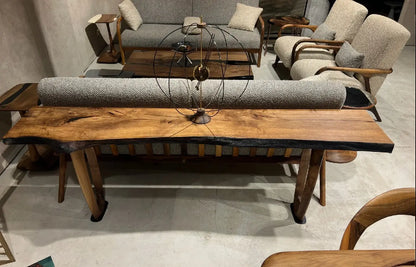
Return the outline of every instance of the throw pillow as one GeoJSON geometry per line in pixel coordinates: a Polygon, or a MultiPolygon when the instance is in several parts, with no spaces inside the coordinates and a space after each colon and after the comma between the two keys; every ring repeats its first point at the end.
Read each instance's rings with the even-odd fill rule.
{"type": "Polygon", "coordinates": [[[311,36],[312,39],[329,40],[334,40],[336,32],[332,30],[324,23],[320,24],[311,36]]]}
{"type": "Polygon", "coordinates": [[[120,12],[121,16],[123,17],[130,29],[137,31],[143,22],[142,18],[140,14],[133,3],[129,0],[125,0],[118,5],[120,12]]]}
{"type": "MultiPolygon", "coordinates": [[[[364,58],[364,54],[357,52],[346,40],[336,55],[335,60],[336,65],[340,67],[360,68],[358,67],[360,67],[362,63],[364,58]]],[[[355,73],[352,72],[343,72],[346,74],[350,76],[351,76],[355,73]]]]}
{"type": "Polygon", "coordinates": [[[249,31],[253,31],[257,20],[263,10],[263,8],[255,7],[250,6],[239,3],[237,3],[236,8],[236,10],[230,21],[227,27],[243,30],[249,31]]]}
{"type": "Polygon", "coordinates": [[[202,20],[198,17],[185,17],[182,29],[182,33],[187,34],[191,34],[189,35],[196,34],[201,34],[201,29],[196,27],[195,23],[200,23],[200,20],[202,20]],[[192,25],[193,24],[195,25],[192,25]]]}

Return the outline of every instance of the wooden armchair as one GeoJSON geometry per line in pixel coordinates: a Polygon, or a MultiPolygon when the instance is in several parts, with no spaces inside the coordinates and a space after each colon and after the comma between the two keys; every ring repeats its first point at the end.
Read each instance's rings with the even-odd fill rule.
{"type": "Polygon", "coordinates": [[[352,219],[344,233],[341,243],[340,250],[306,251],[300,251],[282,252],[271,255],[263,262],[262,267],[293,266],[317,266],[321,267],[326,266],[415,266],[415,249],[383,250],[353,250],[353,249],[359,238],[366,228],[378,221],[384,218],[395,215],[411,215],[415,216],[415,204],[416,200],[415,193],[415,188],[402,188],[391,190],[376,197],[363,206],[352,219]]]}
{"type": "Polygon", "coordinates": [[[392,66],[400,54],[407,41],[410,37],[410,34],[406,28],[389,18],[379,15],[370,15],[364,22],[350,45],[360,53],[364,54],[363,62],[360,68],[349,68],[337,66],[334,59],[330,60],[314,59],[303,59],[299,60],[301,55],[305,49],[316,48],[324,48],[338,51],[343,43],[323,42],[319,45],[309,44],[301,47],[293,54],[294,62],[290,74],[293,80],[337,80],[342,82],[346,87],[350,87],[358,89],[369,99],[369,104],[361,107],[347,106],[343,108],[353,108],[366,109],[372,111],[378,121],[382,120],[375,107],[377,102],[375,96],[382,85],[387,74],[392,73],[392,66]],[[343,72],[353,72],[354,76],[349,76],[343,72]],[[374,30],[382,27],[383,31],[374,30]]]}
{"type": "Polygon", "coordinates": [[[344,233],[339,250],[352,250],[363,233],[369,226],[382,219],[390,216],[399,215],[410,215],[415,216],[415,211],[416,195],[415,188],[403,188],[399,189],[395,189],[382,194],[369,201],[357,212],[348,225],[344,233]]]}
{"type": "MultiPolygon", "coordinates": [[[[351,41],[354,37],[362,23],[367,15],[368,11],[363,5],[350,0],[337,0],[334,4],[324,22],[329,28],[336,32],[335,38],[336,42],[347,40],[347,41],[351,41]]],[[[293,63],[292,58],[293,51],[296,51],[300,44],[304,42],[312,43],[318,41],[318,42],[322,41],[303,36],[281,36],[282,30],[290,28],[298,28],[309,29],[313,31],[317,29],[318,25],[309,25],[287,24],[281,28],[274,46],[274,50],[276,54],[275,66],[280,59],[286,68],[291,68],[293,63]]],[[[333,55],[332,52],[325,49],[317,49],[315,48],[302,55],[302,58],[306,58],[333,59],[333,55]]]]}

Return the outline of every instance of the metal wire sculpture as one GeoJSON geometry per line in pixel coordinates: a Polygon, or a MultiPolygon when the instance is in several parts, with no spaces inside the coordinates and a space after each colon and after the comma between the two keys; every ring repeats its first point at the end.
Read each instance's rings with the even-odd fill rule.
{"type": "MultiPolygon", "coordinates": [[[[224,81],[229,61],[228,53],[229,49],[229,41],[237,42],[239,49],[245,53],[248,62],[250,62],[250,56],[239,40],[229,32],[215,25],[208,25],[201,19],[200,23],[194,23],[186,27],[186,33],[183,34],[183,39],[169,46],[172,48],[173,54],[169,64],[168,75],[167,74],[168,81],[166,86],[161,85],[158,75],[158,63],[160,60],[158,57],[158,52],[169,47],[166,43],[175,33],[182,30],[182,26],[172,31],[161,40],[155,51],[153,61],[153,70],[157,85],[166,97],[168,97],[175,109],[181,114],[188,117],[193,122],[197,124],[204,124],[209,122],[211,118],[218,114],[224,101],[226,87],[224,81]],[[173,68],[177,67],[183,67],[183,76],[186,80],[186,91],[188,95],[189,103],[189,107],[182,107],[176,102],[172,92],[170,79],[173,78],[173,68]],[[211,96],[204,101],[203,98],[203,83],[210,78],[210,68],[220,68],[220,78],[217,86],[211,87],[211,96]],[[193,47],[192,42],[188,41],[191,30],[200,29],[199,44],[193,47]],[[218,48],[213,29],[218,30],[225,44],[225,49],[218,48]],[[199,63],[195,64],[187,55],[200,52],[199,63]],[[204,31],[208,35],[209,39],[207,47],[203,47],[203,35],[204,31]],[[219,59],[211,60],[212,53],[219,59]],[[197,84],[191,85],[190,80],[195,80],[197,84]],[[187,74],[193,66],[192,75],[187,74]],[[183,109],[189,110],[188,112],[181,110],[183,109]],[[228,36],[231,40],[226,40],[228,36]],[[179,60],[175,60],[179,56],[179,60]]],[[[248,79],[239,95],[232,103],[237,102],[246,91],[249,81],[248,79]]],[[[247,64],[248,76],[251,76],[251,69],[249,64],[247,64]]]]}

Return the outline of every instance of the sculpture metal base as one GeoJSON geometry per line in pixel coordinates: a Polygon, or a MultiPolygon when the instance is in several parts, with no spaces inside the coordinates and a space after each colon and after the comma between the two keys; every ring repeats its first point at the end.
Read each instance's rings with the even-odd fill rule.
{"type": "Polygon", "coordinates": [[[190,117],[190,119],[193,123],[200,124],[205,124],[209,122],[210,122],[211,118],[206,112],[205,114],[205,109],[201,108],[198,108],[196,113],[190,117]]]}

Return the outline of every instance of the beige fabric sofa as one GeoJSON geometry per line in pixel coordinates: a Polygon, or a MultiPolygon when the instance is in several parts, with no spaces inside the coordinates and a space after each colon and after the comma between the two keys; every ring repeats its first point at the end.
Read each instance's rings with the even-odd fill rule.
{"type": "MultiPolygon", "coordinates": [[[[228,28],[227,26],[236,9],[236,3],[242,3],[246,5],[258,7],[259,0],[229,0],[225,1],[219,0],[152,0],[132,0],[139,12],[144,22],[137,31],[125,28],[123,17],[120,17],[117,23],[117,30],[118,40],[122,56],[122,63],[125,64],[125,59],[126,55],[133,50],[142,49],[153,49],[157,47],[167,49],[171,49],[172,44],[183,40],[184,35],[180,29],[184,22],[184,18],[189,16],[196,17],[202,16],[204,22],[213,27],[206,28],[216,35],[215,40],[218,48],[230,50],[245,50],[249,52],[257,54],[257,65],[260,66],[261,60],[261,53],[264,36],[264,22],[260,15],[253,32],[238,29],[228,28]],[[224,37],[218,27],[227,32],[224,37]],[[162,39],[168,35],[170,36],[161,43],[162,39]],[[234,37],[240,41],[237,42],[234,37]]],[[[187,40],[199,46],[199,35],[188,35],[187,40]]],[[[203,46],[207,46],[210,41],[206,33],[203,40],[203,46]]]]}

